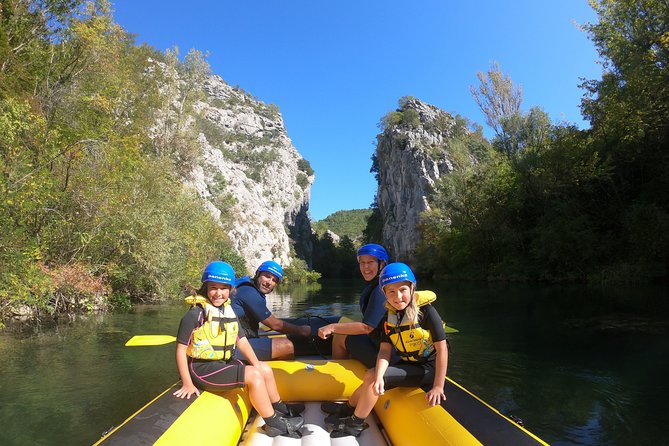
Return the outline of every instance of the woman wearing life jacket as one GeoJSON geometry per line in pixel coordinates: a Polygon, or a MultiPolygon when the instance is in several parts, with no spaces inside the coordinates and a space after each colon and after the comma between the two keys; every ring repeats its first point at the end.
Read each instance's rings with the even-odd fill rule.
{"type": "Polygon", "coordinates": [[[342,405],[331,415],[326,418],[326,424],[332,428],[331,437],[336,438],[350,435],[357,436],[369,426],[363,422],[387,387],[421,387],[431,385],[431,389],[426,394],[426,406],[435,406],[445,400],[444,385],[448,362],[448,349],[442,319],[430,302],[434,300],[434,293],[424,293],[427,299],[420,297],[420,293],[415,292],[416,281],[413,271],[404,263],[390,263],[380,274],[379,282],[387,300],[388,315],[377,329],[381,331],[383,336],[375,368],[367,371],[362,384],[356,389],[347,403],[342,405]],[[397,364],[389,366],[391,350],[394,345],[401,357],[401,361],[397,364]]]}
{"type": "Polygon", "coordinates": [[[265,421],[263,428],[266,434],[272,437],[279,435],[294,437],[301,437],[299,430],[304,421],[298,413],[305,409],[303,405],[288,405],[281,401],[272,370],[268,365],[258,360],[243,332],[239,331],[238,321],[231,307],[229,298],[235,278],[233,267],[226,262],[216,261],[209,264],[205,269],[202,276],[202,284],[197,296],[186,298],[193,305],[181,321],[177,336],[176,361],[182,384],[180,388],[173,393],[176,397],[189,399],[191,395],[199,396],[201,390],[218,391],[247,386],[252,405],[265,421]],[[239,349],[249,361],[250,365],[246,365],[233,357],[235,348],[239,349]]]}
{"type": "Polygon", "coordinates": [[[372,334],[374,329],[382,320],[386,312],[386,299],[379,286],[378,278],[380,271],[389,263],[389,257],[385,248],[377,244],[368,244],[361,247],[357,252],[357,257],[361,274],[367,283],[367,285],[361,294],[359,303],[362,314],[362,322],[340,322],[327,325],[318,329],[318,336],[324,339],[334,334],[332,346],[332,359],[352,358],[357,359],[368,368],[374,367],[379,349],[380,339],[372,334]]]}

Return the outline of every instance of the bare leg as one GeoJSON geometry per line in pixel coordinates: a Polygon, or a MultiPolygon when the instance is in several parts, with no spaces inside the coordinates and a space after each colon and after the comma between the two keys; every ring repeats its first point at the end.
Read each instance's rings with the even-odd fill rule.
{"type": "Polygon", "coordinates": [[[285,338],[272,338],[272,359],[294,359],[294,345],[289,339],[285,338]]]}
{"type": "Polygon", "coordinates": [[[345,342],[348,335],[340,334],[335,334],[332,343],[332,359],[348,359],[348,352],[346,348],[345,342]]]}
{"type": "Polygon", "coordinates": [[[272,368],[265,362],[260,362],[260,369],[264,382],[270,402],[274,403],[280,400],[280,398],[272,368]]]}
{"type": "Polygon", "coordinates": [[[379,397],[373,390],[373,385],[375,378],[375,369],[369,369],[365,374],[362,384],[354,391],[349,400],[349,405],[355,407],[355,416],[364,420],[370,414],[379,397]]]}
{"type": "Polygon", "coordinates": [[[245,366],[245,383],[248,387],[250,401],[261,417],[266,418],[270,417],[275,413],[263,378],[262,372],[253,366],[245,366]]]}

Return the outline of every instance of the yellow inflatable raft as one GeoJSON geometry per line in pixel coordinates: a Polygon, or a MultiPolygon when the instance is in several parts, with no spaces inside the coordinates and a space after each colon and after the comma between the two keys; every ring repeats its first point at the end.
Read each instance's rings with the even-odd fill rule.
{"type": "Polygon", "coordinates": [[[360,436],[331,439],[325,429],[320,405],[322,401],[346,400],[360,383],[365,372],[365,367],[356,360],[303,360],[271,361],[281,396],[286,401],[306,402],[305,423],[301,430],[302,438],[268,437],[261,430],[262,418],[255,417],[246,392],[242,389],[218,393],[204,392],[198,397],[185,400],[173,396],[174,386],[168,389],[98,441],[95,445],[185,445],[189,444],[234,446],[239,445],[380,445],[405,446],[440,445],[547,445],[542,440],[500,413],[448,378],[445,387],[446,401],[441,406],[427,407],[424,390],[418,389],[398,388],[387,391],[379,400],[367,421],[371,427],[360,436]],[[203,430],[197,427],[209,426],[203,430]]]}

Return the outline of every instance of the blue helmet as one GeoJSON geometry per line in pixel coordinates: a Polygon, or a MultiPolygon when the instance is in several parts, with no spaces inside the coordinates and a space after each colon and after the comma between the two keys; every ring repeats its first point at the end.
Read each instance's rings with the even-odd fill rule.
{"type": "Polygon", "coordinates": [[[270,273],[277,277],[279,284],[283,278],[284,272],[281,266],[276,262],[270,260],[264,262],[260,265],[256,271],[256,276],[261,272],[265,271],[270,273]]]}
{"type": "Polygon", "coordinates": [[[203,273],[201,279],[203,283],[209,281],[227,284],[234,286],[235,274],[231,265],[222,261],[215,261],[208,264],[203,273]]]}
{"type": "Polygon", "coordinates": [[[381,261],[389,262],[389,257],[387,252],[385,248],[378,244],[366,244],[360,248],[357,252],[357,257],[364,255],[369,255],[374,257],[381,261]]]}
{"type": "Polygon", "coordinates": [[[392,263],[386,266],[381,272],[379,278],[379,283],[382,289],[387,285],[390,284],[403,281],[409,281],[416,285],[416,278],[410,267],[406,264],[397,262],[398,263],[392,263]]]}

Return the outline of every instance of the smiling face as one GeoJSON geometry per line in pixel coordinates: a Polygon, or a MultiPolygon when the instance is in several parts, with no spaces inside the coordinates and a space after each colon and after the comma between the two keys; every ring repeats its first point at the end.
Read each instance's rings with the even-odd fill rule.
{"type": "Polygon", "coordinates": [[[379,260],[375,257],[370,255],[360,255],[358,259],[360,271],[365,281],[369,282],[373,280],[378,275],[380,268],[380,264],[379,260]]]}
{"type": "Polygon", "coordinates": [[[399,311],[404,310],[411,301],[413,285],[411,281],[402,281],[389,284],[384,287],[383,290],[387,300],[393,308],[399,311]]]}
{"type": "Polygon", "coordinates": [[[267,294],[273,291],[273,290],[279,282],[279,279],[274,275],[266,271],[262,271],[257,275],[256,283],[258,288],[263,294],[267,294]]]}
{"type": "Polygon", "coordinates": [[[224,304],[229,298],[231,289],[231,285],[222,283],[214,282],[207,282],[207,295],[212,305],[218,307],[224,304]]]}

